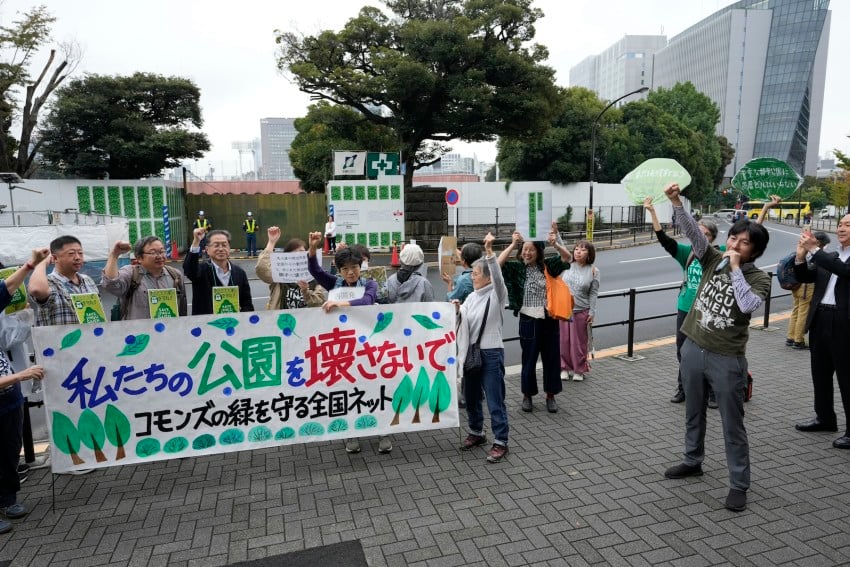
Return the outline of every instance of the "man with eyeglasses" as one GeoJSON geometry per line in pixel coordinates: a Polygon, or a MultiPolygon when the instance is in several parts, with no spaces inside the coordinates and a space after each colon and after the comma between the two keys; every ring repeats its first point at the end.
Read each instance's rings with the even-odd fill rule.
{"type": "Polygon", "coordinates": [[[104,289],[118,298],[121,309],[121,320],[147,319],[151,317],[149,289],[176,289],[179,316],[187,315],[187,302],[182,274],[178,270],[167,265],[167,258],[164,243],[157,236],[148,236],[138,240],[133,248],[137,265],[128,265],[118,269],[118,257],[130,251],[130,242],[118,240],[112,247],[102,274],[101,283],[104,289]]]}
{"type": "Polygon", "coordinates": [[[216,288],[238,288],[238,312],[254,311],[248,277],[243,269],[229,261],[231,246],[231,236],[228,230],[216,229],[207,233],[201,228],[196,228],[193,233],[193,241],[184,260],[183,269],[185,275],[193,284],[192,315],[214,314],[213,296],[216,288]],[[207,249],[210,261],[200,261],[201,248],[200,243],[203,238],[207,239],[207,249]]]}
{"type": "Polygon", "coordinates": [[[84,263],[84,255],[81,241],[72,235],[63,235],[50,242],[50,254],[34,267],[27,287],[29,295],[36,308],[36,326],[80,324],[71,299],[71,294],[99,293],[97,286],[91,277],[81,273],[84,263]],[[47,273],[47,265],[54,263],[54,268],[50,274],[47,273]]]}

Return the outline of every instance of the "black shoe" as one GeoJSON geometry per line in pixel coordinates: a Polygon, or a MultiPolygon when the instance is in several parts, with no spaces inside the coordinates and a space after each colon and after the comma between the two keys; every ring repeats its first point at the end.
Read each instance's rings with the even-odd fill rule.
{"type": "Polygon", "coordinates": [[[719,407],[714,394],[712,393],[713,394],[709,395],[708,402],[708,407],[712,409],[716,409],[719,407]]]}
{"type": "Polygon", "coordinates": [[[837,425],[827,423],[816,417],[806,421],[796,424],[795,427],[798,431],[807,432],[817,432],[821,431],[830,432],[837,432],[837,425]]]}
{"type": "Polygon", "coordinates": [[[665,471],[664,476],[669,479],[679,479],[694,476],[703,476],[703,471],[700,465],[693,466],[682,463],[680,464],[669,468],[665,471]]]}
{"type": "Polygon", "coordinates": [[[684,393],[682,389],[678,389],[670,400],[671,403],[680,403],[684,402],[686,398],[684,393]]]}
{"type": "Polygon", "coordinates": [[[834,440],[832,444],[834,448],[843,449],[850,449],[850,436],[845,435],[835,440],[834,440]]]}
{"type": "Polygon", "coordinates": [[[794,346],[795,342],[793,339],[788,338],[785,342],[785,345],[790,347],[793,346],[794,346]]]}
{"type": "Polygon", "coordinates": [[[793,344],[793,348],[800,350],[808,350],[808,347],[805,342],[796,342],[793,344]]]}
{"type": "Polygon", "coordinates": [[[521,408],[523,412],[532,412],[533,408],[531,398],[529,397],[524,397],[522,401],[522,403],[521,408]]]}
{"type": "Polygon", "coordinates": [[[730,489],[725,502],[725,507],[730,510],[738,512],[746,510],[747,500],[747,495],[745,491],[734,489],[730,489]]]}

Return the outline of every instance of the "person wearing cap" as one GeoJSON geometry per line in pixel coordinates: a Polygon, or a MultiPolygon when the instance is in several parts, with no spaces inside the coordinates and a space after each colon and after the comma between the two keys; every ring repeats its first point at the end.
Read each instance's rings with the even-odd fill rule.
{"type": "Polygon", "coordinates": [[[420,246],[416,244],[408,244],[402,250],[399,258],[401,266],[399,270],[387,279],[388,298],[390,303],[430,302],[434,300],[433,287],[426,277],[419,271],[424,262],[424,254],[420,246]]]}
{"type": "Polygon", "coordinates": [[[245,219],[242,224],[242,228],[246,235],[246,253],[249,258],[257,256],[256,245],[256,232],[259,226],[251,211],[248,211],[245,219]]]}
{"type": "Polygon", "coordinates": [[[838,432],[838,424],[834,404],[833,375],[837,377],[845,418],[845,433],[831,444],[838,449],[850,449],[850,363],[848,363],[847,338],[850,334],[850,213],[841,218],[836,229],[838,250],[829,252],[825,251],[809,228],[803,230],[797,246],[794,273],[799,282],[814,283],[814,290],[806,322],[809,338],[811,368],[814,396],[815,417],[795,425],[796,429],[803,432],[838,432]]]}
{"type": "Polygon", "coordinates": [[[206,255],[207,238],[206,234],[212,229],[212,224],[210,220],[206,218],[203,210],[199,210],[198,215],[193,224],[193,234],[195,229],[203,229],[204,233],[199,244],[200,245],[201,255],[206,255]]]}

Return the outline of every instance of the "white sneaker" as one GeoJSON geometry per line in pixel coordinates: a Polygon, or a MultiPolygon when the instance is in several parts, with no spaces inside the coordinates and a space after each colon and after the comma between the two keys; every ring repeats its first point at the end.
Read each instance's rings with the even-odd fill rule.
{"type": "Polygon", "coordinates": [[[569,372],[566,370],[561,370],[560,373],[560,378],[562,381],[566,381],[570,379],[569,372]]]}
{"type": "Polygon", "coordinates": [[[347,453],[359,453],[361,450],[359,439],[355,438],[356,439],[352,439],[346,440],[345,445],[345,449],[347,453]]]}
{"type": "Polygon", "coordinates": [[[378,453],[382,454],[386,454],[391,452],[393,448],[392,442],[389,436],[385,436],[380,438],[378,450],[378,453]]]}
{"type": "Polygon", "coordinates": [[[572,377],[573,381],[582,381],[585,379],[584,378],[583,374],[579,373],[574,373],[572,377]]]}

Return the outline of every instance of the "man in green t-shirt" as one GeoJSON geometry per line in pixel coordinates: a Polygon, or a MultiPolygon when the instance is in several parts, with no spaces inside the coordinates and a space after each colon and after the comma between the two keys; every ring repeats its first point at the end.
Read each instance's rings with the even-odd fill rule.
{"type": "Polygon", "coordinates": [[[764,253],[770,236],[762,225],[743,219],[735,222],[729,230],[725,253],[711,247],[695,220],[683,210],[678,184],[671,183],[664,190],[673,207],[674,217],[692,243],[694,253],[704,268],[694,304],[681,326],[686,338],[681,350],[681,368],[685,400],[685,446],[683,463],[666,469],[665,476],[672,479],[701,476],[705,450],[707,391],[708,386],[714,391],[722,421],[730,488],[725,503],[727,510],[740,511],[745,510],[750,482],[749,446],[744,421],[744,395],[747,372],[746,345],[751,314],[761,306],[770,289],[770,277],[755,266],[754,261],[764,253]]]}

